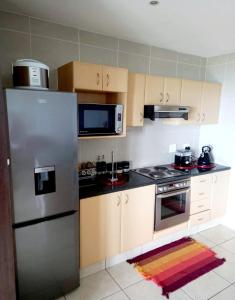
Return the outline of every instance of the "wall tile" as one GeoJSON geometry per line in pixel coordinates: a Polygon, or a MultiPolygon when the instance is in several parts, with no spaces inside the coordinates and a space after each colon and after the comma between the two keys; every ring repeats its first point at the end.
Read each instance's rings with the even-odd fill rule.
{"type": "Polygon", "coordinates": [[[200,69],[200,80],[204,81],[206,77],[206,66],[201,66],[200,69]]]}
{"type": "Polygon", "coordinates": [[[177,63],[173,61],[169,61],[165,60],[152,58],[151,61],[150,70],[150,74],[153,75],[171,76],[175,77],[176,75],[176,69],[177,63]]]}
{"type": "Polygon", "coordinates": [[[225,69],[225,65],[223,64],[221,65],[211,65],[207,66],[206,71],[206,79],[207,81],[223,83],[224,81],[225,69]]]}
{"type": "Polygon", "coordinates": [[[235,53],[231,53],[230,55],[229,53],[228,62],[235,62],[235,53]]]}
{"type": "Polygon", "coordinates": [[[159,48],[154,46],[152,47],[151,48],[151,57],[167,59],[172,60],[177,60],[178,54],[176,51],[172,51],[167,49],[159,48]]]}
{"type": "Polygon", "coordinates": [[[78,58],[78,45],[74,43],[67,42],[53,39],[46,38],[44,37],[32,36],[32,57],[41,61],[49,65],[50,69],[50,78],[49,82],[50,84],[50,88],[57,88],[57,68],[62,65],[70,61],[77,60],[78,58]]]}
{"type": "Polygon", "coordinates": [[[201,57],[201,66],[205,66],[207,63],[207,58],[203,57],[201,57]]]}
{"type": "Polygon", "coordinates": [[[77,42],[78,40],[78,30],[75,28],[69,27],[54,23],[48,22],[33,18],[30,18],[31,32],[33,34],[55,38],[71,41],[77,42]]]}
{"type": "Polygon", "coordinates": [[[228,60],[228,56],[227,54],[225,55],[217,56],[213,57],[209,57],[207,60],[207,65],[223,64],[225,64],[228,60]]]}
{"type": "Polygon", "coordinates": [[[0,30],[0,73],[2,74],[3,86],[7,87],[11,87],[12,85],[12,77],[11,72],[12,68],[12,64],[16,59],[23,58],[29,58],[30,56],[30,39],[28,34],[13,32],[2,30],[0,30]]]}
{"type": "Polygon", "coordinates": [[[103,35],[90,32],[81,30],[79,32],[80,42],[85,44],[89,44],[95,46],[101,47],[103,48],[114,49],[116,50],[118,46],[118,40],[115,38],[103,35]]]}
{"type": "Polygon", "coordinates": [[[125,40],[119,40],[119,50],[122,51],[130,53],[138,54],[148,56],[150,55],[150,46],[142,44],[129,41],[125,40]]]}
{"type": "Polygon", "coordinates": [[[200,66],[192,65],[181,63],[179,63],[177,69],[177,76],[182,78],[194,80],[200,80],[200,66]]]}
{"type": "Polygon", "coordinates": [[[24,16],[16,14],[0,11],[0,28],[4,28],[7,29],[20,31],[29,33],[29,17],[24,16]]]}
{"type": "Polygon", "coordinates": [[[201,63],[201,57],[193,55],[181,53],[179,53],[178,60],[179,58],[179,62],[187,63],[192,64],[200,65],[201,63]]]}
{"type": "Polygon", "coordinates": [[[82,44],[80,44],[80,60],[83,62],[87,62],[92,63],[109,65],[116,66],[117,64],[117,51],[113,50],[104,49],[91,46],[82,44]]]}
{"type": "Polygon", "coordinates": [[[149,59],[148,57],[131,54],[123,52],[119,52],[119,67],[129,68],[127,69],[131,72],[148,73],[149,65],[149,59]]]}

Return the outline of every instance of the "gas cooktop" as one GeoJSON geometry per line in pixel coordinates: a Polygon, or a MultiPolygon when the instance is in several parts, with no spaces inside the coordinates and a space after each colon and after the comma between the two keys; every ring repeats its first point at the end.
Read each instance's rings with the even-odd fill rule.
{"type": "Polygon", "coordinates": [[[169,166],[151,166],[153,167],[140,168],[133,170],[133,171],[137,173],[153,179],[157,181],[158,182],[163,182],[173,180],[171,181],[180,179],[189,178],[189,175],[184,172],[185,171],[176,170],[173,168],[169,166]]]}

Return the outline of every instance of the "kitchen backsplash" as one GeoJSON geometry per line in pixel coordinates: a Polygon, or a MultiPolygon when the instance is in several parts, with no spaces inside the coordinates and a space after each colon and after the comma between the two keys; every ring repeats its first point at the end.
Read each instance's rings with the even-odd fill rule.
{"type": "MultiPolygon", "coordinates": [[[[4,86],[11,86],[11,63],[19,58],[32,58],[37,59],[49,65],[50,69],[50,88],[57,89],[57,67],[70,61],[79,59],[80,61],[124,67],[133,72],[138,72],[156,75],[163,75],[198,80],[205,80],[205,74],[206,58],[181,53],[148,45],[141,44],[85,31],[70,27],[41,20],[27,16],[0,11],[0,69],[2,74],[4,86]]],[[[105,154],[106,159],[109,160],[111,150],[115,150],[118,159],[129,159],[134,162],[132,167],[171,162],[174,156],[168,153],[169,144],[176,144],[180,148],[185,144],[190,144],[193,148],[198,149],[200,127],[190,125],[182,126],[166,125],[161,121],[151,122],[147,120],[144,128],[128,128],[127,137],[118,139],[90,141],[80,141],[79,161],[94,160],[98,154],[105,154]]]]}

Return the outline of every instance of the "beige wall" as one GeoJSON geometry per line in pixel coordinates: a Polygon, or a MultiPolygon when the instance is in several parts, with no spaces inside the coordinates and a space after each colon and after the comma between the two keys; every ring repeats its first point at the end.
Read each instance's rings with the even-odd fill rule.
{"type": "MultiPolygon", "coordinates": [[[[50,69],[50,88],[57,88],[57,79],[56,68],[66,62],[78,59],[84,62],[103,64],[125,67],[129,69],[129,71],[146,73],[156,75],[164,75],[199,80],[204,80],[206,59],[201,57],[176,52],[147,45],[140,44],[128,41],[89,32],[25,16],[0,11],[0,72],[2,73],[3,83],[6,86],[11,86],[12,82],[11,77],[11,65],[17,58],[32,58],[37,59],[49,65],[50,69]]],[[[133,160],[133,166],[140,166],[149,164],[170,162],[172,159],[172,155],[168,153],[169,144],[173,143],[180,147],[187,142],[197,149],[199,136],[199,126],[176,126],[164,125],[161,121],[155,122],[151,122],[147,121],[144,128],[132,128],[128,129],[128,137],[121,140],[101,141],[82,141],[80,144],[80,160],[95,160],[97,154],[105,154],[107,159],[109,159],[111,150],[114,149],[117,153],[117,159],[129,159],[133,160]]]]}

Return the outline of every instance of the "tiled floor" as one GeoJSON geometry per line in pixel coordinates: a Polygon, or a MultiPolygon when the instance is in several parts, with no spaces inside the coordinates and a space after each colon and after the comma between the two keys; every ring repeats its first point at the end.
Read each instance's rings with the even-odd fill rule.
{"type": "MultiPolygon", "coordinates": [[[[209,299],[216,300],[235,300],[235,232],[221,225],[195,235],[194,238],[206,244],[217,252],[219,257],[225,257],[226,261],[222,266],[202,276],[196,280],[188,284],[181,289],[169,295],[171,300],[205,300],[209,299]]],[[[144,280],[132,267],[126,263],[121,263],[108,269],[86,277],[82,279],[80,288],[65,296],[65,300],[152,300],[167,300],[161,294],[161,288],[149,281],[144,280]]]]}

